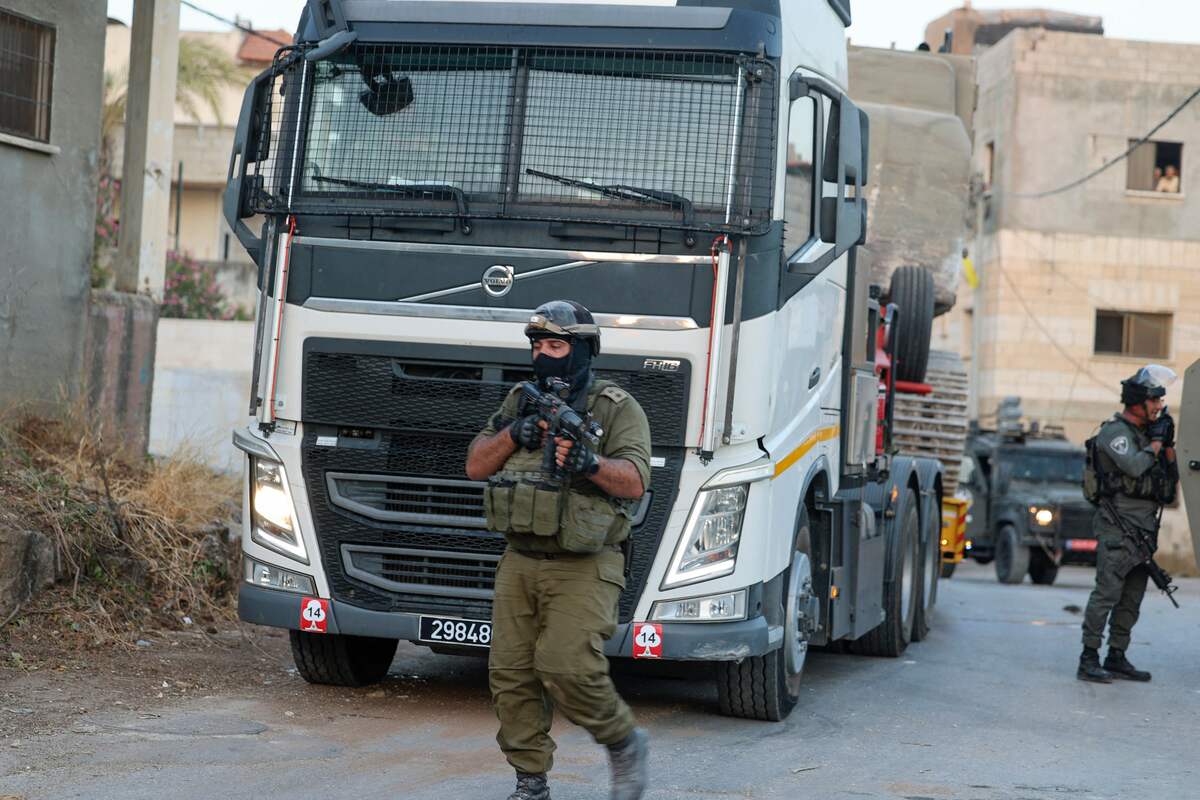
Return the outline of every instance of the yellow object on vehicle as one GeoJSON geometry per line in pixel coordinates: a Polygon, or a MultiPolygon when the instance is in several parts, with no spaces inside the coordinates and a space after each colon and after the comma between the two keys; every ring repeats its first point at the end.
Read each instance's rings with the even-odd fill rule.
{"type": "Polygon", "coordinates": [[[966,542],[967,517],[970,501],[959,498],[948,497],[943,499],[942,506],[941,544],[942,562],[942,577],[950,577],[958,563],[963,560],[966,542]]]}

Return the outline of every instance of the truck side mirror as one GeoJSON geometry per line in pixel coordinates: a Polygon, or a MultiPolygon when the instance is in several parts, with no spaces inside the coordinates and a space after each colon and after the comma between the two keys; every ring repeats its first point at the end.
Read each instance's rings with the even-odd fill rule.
{"type": "Polygon", "coordinates": [[[867,115],[843,94],[832,103],[826,137],[822,171],[822,182],[836,184],[836,194],[821,197],[820,234],[822,240],[835,245],[835,253],[839,255],[854,246],[866,241],[867,208],[863,190],[869,165],[868,156],[869,124],[867,115]]]}
{"type": "Polygon", "coordinates": [[[825,128],[825,143],[820,166],[822,188],[818,210],[818,234],[823,242],[834,245],[832,257],[836,258],[866,239],[867,207],[863,191],[869,167],[869,118],[847,95],[823,79],[793,74],[789,80],[789,96],[793,101],[806,95],[822,96],[829,101],[829,118],[825,128]],[[824,184],[834,184],[837,193],[826,196],[824,184]]]}

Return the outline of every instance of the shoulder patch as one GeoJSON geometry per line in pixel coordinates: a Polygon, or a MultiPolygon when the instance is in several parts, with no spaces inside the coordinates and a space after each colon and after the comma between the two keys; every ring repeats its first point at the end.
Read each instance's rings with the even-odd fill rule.
{"type": "Polygon", "coordinates": [[[599,396],[604,397],[618,404],[629,398],[629,393],[614,384],[606,387],[599,392],[599,396]]]}
{"type": "Polygon", "coordinates": [[[1109,443],[1110,448],[1119,455],[1124,455],[1129,452],[1130,444],[1128,437],[1124,436],[1118,436],[1109,443]]]}

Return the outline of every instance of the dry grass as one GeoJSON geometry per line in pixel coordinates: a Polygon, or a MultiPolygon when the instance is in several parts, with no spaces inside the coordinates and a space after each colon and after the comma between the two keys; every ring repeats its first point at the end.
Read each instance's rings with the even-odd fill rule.
{"type": "Polygon", "coordinates": [[[196,625],[207,627],[219,620],[231,620],[240,568],[237,545],[228,539],[229,521],[237,516],[240,499],[238,479],[212,472],[192,454],[182,453],[170,459],[133,461],[119,455],[119,448],[83,423],[84,415],[75,412],[60,420],[14,415],[0,423],[0,505],[28,528],[47,534],[55,544],[61,585],[36,597],[22,615],[51,614],[51,625],[82,646],[116,642],[130,646],[147,631],[196,625]]]}

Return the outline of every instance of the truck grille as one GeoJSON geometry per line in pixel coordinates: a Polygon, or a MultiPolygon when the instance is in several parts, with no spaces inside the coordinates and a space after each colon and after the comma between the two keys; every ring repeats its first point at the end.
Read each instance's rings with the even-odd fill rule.
{"type": "MultiPolygon", "coordinates": [[[[498,409],[514,382],[529,377],[529,366],[512,364],[513,351],[496,351],[496,361],[479,361],[481,348],[440,348],[437,361],[418,358],[422,345],[395,345],[404,355],[378,354],[379,343],[363,346],[367,353],[349,351],[362,343],[312,339],[306,343],[302,400],[305,431],[302,446],[302,464],[318,541],[334,599],[373,610],[435,613],[481,619],[490,618],[495,566],[506,545],[502,536],[487,530],[482,507],[482,483],[465,479],[465,453],[472,438],[498,409]],[[338,436],[346,428],[358,428],[353,438],[338,436]],[[448,352],[476,360],[444,358],[448,352]],[[338,446],[324,446],[333,436],[338,446]]],[[[677,373],[641,372],[641,359],[600,356],[597,374],[624,387],[641,402],[650,422],[654,456],[665,463],[652,470],[649,507],[643,521],[633,529],[634,545],[627,588],[619,600],[619,618],[630,621],[676,496],[685,451],[683,446],[690,375],[686,362],[677,373]]]]}
{"type": "Polygon", "coordinates": [[[464,597],[491,600],[499,556],[488,554],[468,554],[444,551],[347,545],[342,545],[342,564],[347,574],[364,582],[392,592],[412,592],[437,596],[464,597]]]}
{"type": "Polygon", "coordinates": [[[417,478],[394,476],[364,475],[330,472],[326,476],[328,495],[333,505],[378,521],[408,522],[455,527],[486,528],[483,506],[483,482],[464,480],[417,478]]]}

